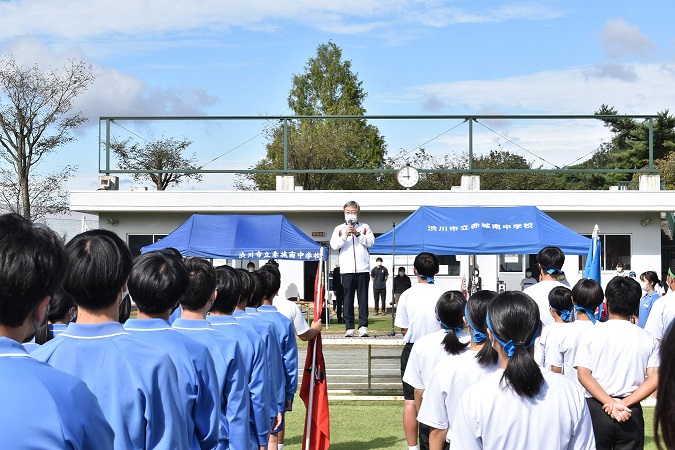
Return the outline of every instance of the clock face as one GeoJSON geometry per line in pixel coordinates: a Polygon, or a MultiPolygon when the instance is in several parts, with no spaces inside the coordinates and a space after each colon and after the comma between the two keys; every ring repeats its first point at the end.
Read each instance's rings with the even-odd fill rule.
{"type": "Polygon", "coordinates": [[[413,187],[419,180],[419,175],[418,170],[411,166],[404,166],[399,170],[397,175],[397,179],[400,185],[407,188],[413,187]]]}

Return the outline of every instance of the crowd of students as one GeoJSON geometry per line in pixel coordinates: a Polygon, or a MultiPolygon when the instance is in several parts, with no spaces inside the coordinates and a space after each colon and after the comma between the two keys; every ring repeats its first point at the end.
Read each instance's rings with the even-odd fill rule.
{"type": "Polygon", "coordinates": [[[629,276],[616,276],[609,281],[604,291],[595,280],[581,279],[571,290],[558,281],[565,255],[557,247],[546,247],[537,256],[538,267],[543,275],[540,282],[524,290],[502,292],[478,291],[466,299],[460,291],[442,292],[434,286],[434,276],[438,271],[438,258],[430,253],[421,253],[415,258],[414,269],[419,283],[401,295],[396,323],[402,330],[406,344],[401,356],[401,370],[405,402],[403,420],[406,439],[410,450],[479,449],[643,449],[645,420],[639,403],[659,389],[654,419],[655,437],[659,448],[675,448],[675,335],[673,328],[675,273],[675,261],[671,264],[666,281],[670,293],[656,300],[647,297],[659,282],[655,276],[642,274],[642,286],[629,276]],[[649,318],[638,324],[638,317],[648,309],[649,318]]]}
{"type": "MultiPolygon", "coordinates": [[[[278,312],[272,302],[280,288],[280,272],[275,265],[269,264],[252,273],[227,266],[215,267],[203,258],[185,258],[171,248],[132,258],[128,246],[114,233],[99,229],[81,233],[65,244],[52,230],[11,214],[0,216],[0,378],[6,394],[0,414],[0,430],[3,448],[20,449],[37,448],[108,449],[283,449],[284,414],[291,409],[298,382],[298,356],[294,320],[300,311],[292,311],[290,318],[278,312]],[[138,308],[137,318],[129,319],[123,300],[131,296],[138,308]],[[170,323],[170,315],[180,303],[180,316],[170,323]],[[23,346],[35,335],[35,342],[23,346]]],[[[309,339],[321,330],[321,323],[305,324],[297,331],[301,339],[309,339]]]]}

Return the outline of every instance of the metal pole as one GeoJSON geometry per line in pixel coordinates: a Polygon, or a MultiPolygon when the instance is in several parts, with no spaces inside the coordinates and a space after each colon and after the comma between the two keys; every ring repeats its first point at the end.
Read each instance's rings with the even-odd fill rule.
{"type": "Polygon", "coordinates": [[[106,175],[109,176],[110,174],[109,169],[110,171],[110,120],[106,120],[106,140],[105,144],[106,154],[106,175]]]}
{"type": "Polygon", "coordinates": [[[650,118],[648,119],[649,129],[649,169],[652,170],[654,169],[654,157],[653,138],[654,138],[653,134],[654,130],[653,124],[653,120],[654,119],[650,118]]]}
{"type": "Polygon", "coordinates": [[[288,134],[287,119],[283,119],[283,128],[284,138],[283,142],[284,152],[284,157],[283,161],[284,167],[284,171],[288,170],[288,134]]]}
{"type": "Polygon", "coordinates": [[[471,117],[469,120],[469,135],[468,164],[468,172],[469,170],[470,174],[473,168],[473,120],[471,117]]]}
{"type": "MultiPolygon", "coordinates": [[[[314,341],[312,359],[312,363],[310,369],[310,385],[308,406],[307,410],[306,429],[305,450],[310,450],[310,442],[312,423],[313,405],[314,391],[316,376],[316,343],[317,335],[311,340],[314,341]]],[[[319,274],[316,293],[315,292],[314,309],[315,313],[316,313],[321,290],[321,277],[323,268],[324,254],[324,248],[323,245],[320,250],[319,274]]]]}
{"type": "MultiPolygon", "coordinates": [[[[396,273],[395,268],[396,267],[395,262],[395,229],[396,225],[394,221],[392,224],[392,281],[394,278],[394,273],[396,273]]],[[[389,334],[391,337],[396,335],[394,324],[395,320],[396,308],[396,302],[394,296],[393,281],[392,282],[392,328],[389,334]]]]}
{"type": "Polygon", "coordinates": [[[371,391],[371,384],[372,368],[371,370],[372,352],[371,345],[368,345],[368,355],[367,374],[368,392],[370,395],[371,391]]]}

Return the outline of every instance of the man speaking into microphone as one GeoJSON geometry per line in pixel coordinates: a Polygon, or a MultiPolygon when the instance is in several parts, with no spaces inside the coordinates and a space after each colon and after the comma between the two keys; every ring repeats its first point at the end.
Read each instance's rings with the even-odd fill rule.
{"type": "Polygon", "coordinates": [[[361,207],[354,201],[349,201],[343,207],[345,222],[336,227],[329,243],[334,250],[339,250],[339,262],[344,299],[344,307],[343,314],[346,330],[345,337],[354,337],[354,302],[355,292],[358,296],[359,322],[359,337],[368,337],[368,292],[370,277],[370,270],[369,249],[374,243],[374,236],[370,228],[367,224],[359,222],[358,217],[361,207]]]}

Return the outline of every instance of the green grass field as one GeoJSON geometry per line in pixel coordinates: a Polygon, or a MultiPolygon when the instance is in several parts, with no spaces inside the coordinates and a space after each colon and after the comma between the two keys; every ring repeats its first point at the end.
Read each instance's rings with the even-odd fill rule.
{"type": "MultiPolygon", "coordinates": [[[[396,401],[331,401],[329,405],[331,421],[331,450],[407,450],[402,427],[402,402],[396,401]]],[[[305,410],[301,399],[296,396],[295,409],[286,415],[287,431],[285,441],[285,449],[292,450],[298,450],[302,448],[302,436],[304,428],[305,410]]],[[[645,407],[645,450],[656,450],[653,437],[653,407],[645,407]]]]}

